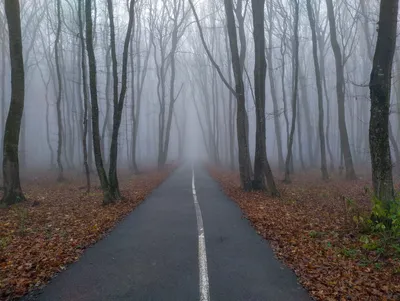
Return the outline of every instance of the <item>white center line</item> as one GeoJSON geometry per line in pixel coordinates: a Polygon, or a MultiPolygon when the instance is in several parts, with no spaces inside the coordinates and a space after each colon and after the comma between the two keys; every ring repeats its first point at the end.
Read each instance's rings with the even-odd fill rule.
{"type": "Polygon", "coordinates": [[[195,184],[195,175],[193,165],[192,167],[192,190],[195,208],[197,221],[198,235],[198,248],[199,270],[199,281],[200,297],[200,301],[209,301],[210,299],[209,288],[209,284],[207,264],[207,260],[204,229],[201,210],[197,198],[195,184]]]}

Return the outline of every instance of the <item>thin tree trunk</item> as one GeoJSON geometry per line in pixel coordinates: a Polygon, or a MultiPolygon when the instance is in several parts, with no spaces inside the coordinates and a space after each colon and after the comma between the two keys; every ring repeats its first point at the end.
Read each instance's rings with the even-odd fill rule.
{"type": "Polygon", "coordinates": [[[334,170],[334,158],[331,147],[330,142],[329,131],[330,133],[330,102],[328,93],[326,77],[325,68],[325,62],[324,51],[323,38],[320,33],[319,31],[318,33],[318,41],[317,43],[319,51],[320,61],[320,75],[322,79],[325,97],[326,101],[327,113],[327,120],[325,132],[326,134],[326,144],[330,160],[330,171],[333,172],[334,170]]]}
{"type": "Polygon", "coordinates": [[[285,67],[286,61],[285,57],[287,49],[286,42],[286,28],[285,26],[280,49],[282,66],[281,79],[282,99],[283,100],[284,110],[283,112],[286,125],[286,143],[288,148],[289,136],[289,128],[290,130],[289,123],[288,115],[287,100],[286,94],[285,73],[285,67]]]}
{"type": "Polygon", "coordinates": [[[57,152],[58,176],[57,181],[64,181],[63,169],[64,170],[61,157],[62,156],[63,138],[62,111],[61,113],[62,89],[63,89],[62,82],[60,66],[59,47],[60,38],[61,32],[61,0],[57,0],[57,28],[55,44],[55,60],[57,76],[58,86],[56,107],[57,111],[58,138],[57,152]]]}
{"type": "Polygon", "coordinates": [[[111,51],[110,46],[106,51],[105,61],[106,67],[106,74],[105,95],[105,105],[106,109],[104,118],[104,122],[102,128],[101,138],[102,152],[105,157],[105,151],[106,133],[109,126],[110,110],[109,98],[110,96],[110,85],[111,79],[110,74],[111,74],[110,70],[111,62],[111,51]]]}
{"type": "MultiPolygon", "coordinates": [[[[297,141],[299,153],[299,159],[301,166],[302,171],[306,170],[306,166],[304,161],[303,150],[303,146],[301,136],[302,138],[302,115],[299,108],[298,108],[297,113],[297,141]]],[[[304,104],[307,100],[306,94],[305,92],[306,86],[301,84],[302,87],[300,92],[301,96],[301,100],[299,97],[299,104],[300,106],[302,101],[304,104]]],[[[294,165],[293,161],[295,160],[292,157],[291,164],[294,165]]]]}
{"type": "Polygon", "coordinates": [[[293,58],[292,62],[293,66],[293,79],[292,102],[292,120],[290,133],[289,138],[287,155],[285,165],[285,182],[289,183],[291,182],[290,175],[290,163],[292,159],[293,136],[294,136],[296,120],[297,104],[298,84],[299,62],[299,17],[299,0],[293,0],[295,8],[294,25],[294,31],[293,54],[293,58]]]}
{"type": "Polygon", "coordinates": [[[273,21],[273,1],[269,1],[268,12],[269,19],[268,40],[269,48],[270,49],[266,48],[267,56],[266,56],[268,63],[268,71],[270,86],[271,95],[272,99],[274,112],[273,116],[274,120],[275,133],[276,137],[278,154],[278,163],[279,169],[284,170],[284,160],[282,146],[282,138],[280,120],[280,115],[277,95],[276,91],[276,87],[274,69],[272,57],[273,48],[273,41],[272,39],[274,22],[273,21]]]}
{"type": "Polygon", "coordinates": [[[85,52],[86,52],[85,48],[85,44],[83,32],[83,22],[82,17],[83,0],[80,0],[78,4],[79,6],[78,10],[79,20],[79,31],[81,47],[81,67],[83,90],[83,104],[84,102],[83,125],[82,145],[83,153],[83,162],[86,178],[87,189],[87,193],[89,193],[91,188],[90,175],[90,171],[88,161],[87,139],[88,131],[88,97],[87,80],[86,57],[85,52]]]}
{"type": "Polygon", "coordinates": [[[114,24],[112,0],[107,0],[110,25],[111,51],[112,63],[113,61],[114,99],[113,127],[110,151],[109,180],[111,197],[110,201],[122,198],[119,188],[117,173],[118,140],[119,132],[124,104],[124,101],[127,89],[127,65],[128,61],[129,45],[131,38],[134,16],[134,1],[130,0],[129,11],[129,20],[123,48],[122,68],[121,89],[118,99],[118,82],[117,65],[115,39],[115,29],[114,24]]]}
{"type": "MultiPolygon", "coordinates": [[[[2,36],[1,57],[1,62],[2,60],[1,67],[1,100],[0,124],[1,128],[1,143],[3,143],[4,135],[5,131],[6,109],[6,96],[5,94],[6,82],[6,40],[5,23],[4,25],[2,24],[3,25],[2,32],[2,36]]],[[[3,150],[1,146],[0,149],[0,158],[3,158],[3,150]]]]}
{"type": "Polygon", "coordinates": [[[356,176],[353,164],[352,154],[351,154],[349,141],[345,117],[345,86],[343,65],[343,61],[340,47],[337,40],[336,28],[334,10],[332,0],[326,0],[328,18],[329,22],[330,32],[330,37],[332,48],[334,53],[336,69],[336,88],[338,107],[338,117],[340,140],[341,147],[344,158],[345,165],[346,169],[346,179],[355,179],[356,176]]]}
{"type": "MultiPolygon", "coordinates": [[[[229,126],[229,166],[231,170],[234,170],[235,166],[234,143],[234,119],[233,104],[234,102],[232,93],[229,93],[228,104],[229,116],[228,120],[229,126]]],[[[228,60],[230,59],[229,50],[229,44],[228,39],[227,28],[224,28],[225,48],[226,53],[229,57],[228,56],[228,60]]],[[[228,64],[227,68],[228,76],[228,82],[231,87],[232,85],[232,69],[230,65],[228,64]]]]}
{"type": "Polygon", "coordinates": [[[109,190],[109,185],[105,170],[104,168],[100,142],[99,117],[99,112],[97,91],[96,64],[93,43],[93,27],[92,18],[91,14],[92,8],[91,9],[92,0],[85,0],[86,32],[86,43],[88,55],[89,71],[89,83],[91,99],[92,115],[92,130],[93,146],[95,163],[100,182],[101,187],[103,192],[103,203],[108,204],[111,198],[109,190]]]}
{"type": "Polygon", "coordinates": [[[311,4],[311,0],[307,0],[307,10],[312,34],[313,54],[314,65],[318,99],[318,114],[319,118],[318,125],[320,145],[321,157],[321,171],[322,177],[325,181],[329,178],[326,161],[325,139],[324,132],[324,119],[323,100],[323,96],[321,80],[320,68],[318,58],[318,50],[315,21],[313,9],[311,4]]]}

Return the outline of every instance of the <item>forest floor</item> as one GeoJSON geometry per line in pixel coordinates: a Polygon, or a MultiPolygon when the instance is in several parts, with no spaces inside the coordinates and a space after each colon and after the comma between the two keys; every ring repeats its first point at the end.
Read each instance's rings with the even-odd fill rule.
{"type": "Polygon", "coordinates": [[[137,176],[120,176],[120,184],[123,200],[108,206],[102,206],[102,194],[98,184],[95,180],[92,191],[87,195],[84,178],[66,174],[68,181],[60,183],[55,182],[56,177],[52,174],[40,175],[24,182],[23,188],[28,201],[6,208],[0,208],[0,300],[6,300],[21,296],[31,290],[40,287],[46,283],[57,273],[65,269],[67,265],[79,259],[86,248],[102,238],[109,231],[123,218],[142,202],[150,192],[165,180],[174,167],[169,165],[164,171],[148,170],[137,176]]]}
{"type": "MultiPolygon", "coordinates": [[[[370,181],[363,179],[352,181],[334,178],[327,182],[322,181],[318,173],[299,174],[293,177],[291,184],[284,184],[281,180],[277,182],[281,194],[281,198],[271,198],[266,193],[254,192],[244,192],[240,189],[239,174],[209,167],[210,174],[221,184],[223,191],[241,207],[244,216],[248,219],[259,234],[269,241],[277,257],[294,270],[300,282],[316,300],[400,300],[400,250],[393,252],[380,248],[373,250],[367,248],[361,225],[355,222],[354,216],[367,216],[371,209],[370,181]]],[[[375,238],[372,236],[367,236],[370,241],[375,238]]]]}

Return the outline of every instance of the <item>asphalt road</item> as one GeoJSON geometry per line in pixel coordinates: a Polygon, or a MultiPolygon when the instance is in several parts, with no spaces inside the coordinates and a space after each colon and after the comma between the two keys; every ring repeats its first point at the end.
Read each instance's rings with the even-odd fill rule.
{"type": "Polygon", "coordinates": [[[296,301],[311,300],[306,291],[299,285],[293,272],[276,260],[268,243],[260,237],[242,216],[240,209],[222,193],[217,183],[199,166],[194,168],[195,181],[194,186],[204,225],[205,258],[199,256],[199,229],[193,192],[192,166],[183,166],[176,171],[106,237],[85,252],[81,259],[55,278],[38,294],[23,298],[23,300],[60,301],[142,300],[151,301],[185,301],[198,300],[229,301],[241,300],[296,301]],[[203,277],[203,288],[208,290],[209,296],[200,293],[199,260],[206,264],[208,280],[203,277]]]}

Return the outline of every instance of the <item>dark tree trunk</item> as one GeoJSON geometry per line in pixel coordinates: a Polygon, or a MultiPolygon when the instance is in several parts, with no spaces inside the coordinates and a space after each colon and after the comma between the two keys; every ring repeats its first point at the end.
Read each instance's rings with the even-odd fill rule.
{"type": "Polygon", "coordinates": [[[253,33],[255,50],[254,82],[256,109],[256,144],[254,166],[254,174],[253,189],[264,189],[264,176],[266,177],[269,190],[272,195],[279,195],[278,191],[276,187],[272,172],[267,158],[266,145],[265,112],[265,91],[266,69],[267,67],[265,53],[264,17],[264,8],[265,0],[252,0],[253,24],[254,29],[253,33]]]}
{"type": "MultiPolygon", "coordinates": [[[[87,189],[88,194],[91,188],[90,177],[90,171],[88,161],[87,137],[88,135],[88,96],[87,81],[86,58],[85,42],[84,39],[83,30],[82,9],[84,4],[82,0],[80,0],[78,4],[79,6],[78,10],[79,24],[79,31],[81,47],[81,67],[83,91],[83,97],[84,109],[82,121],[83,121],[82,146],[83,150],[83,163],[86,177],[87,189]]],[[[81,93],[81,91],[78,92],[81,93]]]]}
{"type": "Polygon", "coordinates": [[[129,47],[132,33],[134,16],[134,1],[130,0],[129,11],[129,20],[123,48],[122,68],[121,89],[118,99],[118,82],[117,65],[115,39],[115,31],[113,13],[112,0],[107,0],[108,7],[110,26],[111,50],[111,54],[113,65],[114,97],[113,127],[110,151],[109,177],[110,193],[112,197],[110,200],[121,199],[117,174],[118,139],[124,104],[124,101],[127,89],[127,70],[129,47]]]}
{"type": "Polygon", "coordinates": [[[318,125],[320,146],[321,158],[321,168],[322,178],[325,180],[329,178],[326,161],[325,139],[324,130],[324,119],[323,100],[323,96],[321,80],[320,68],[318,58],[318,49],[316,31],[315,19],[313,10],[311,0],[307,0],[307,8],[308,16],[310,24],[312,36],[314,68],[315,68],[315,75],[317,88],[318,100],[318,114],[319,118],[318,125]]]}
{"type": "MultiPolygon", "coordinates": [[[[1,108],[0,114],[1,138],[1,143],[3,142],[5,130],[6,110],[6,97],[5,93],[6,81],[6,45],[6,29],[5,31],[6,25],[4,24],[0,24],[3,26],[2,31],[2,42],[3,40],[1,47],[1,88],[0,86],[1,92],[1,104],[0,102],[1,108]]],[[[3,158],[3,149],[4,148],[0,147],[0,158],[3,158]]]]}
{"type": "Polygon", "coordinates": [[[21,122],[24,106],[24,87],[25,83],[24,78],[24,67],[21,32],[20,10],[19,1],[9,0],[4,0],[4,6],[7,19],[9,36],[10,61],[11,65],[11,100],[8,114],[5,126],[3,148],[3,177],[4,193],[3,198],[0,203],[8,205],[16,203],[25,200],[20,184],[19,169],[18,150],[21,122]]]}
{"type": "Polygon", "coordinates": [[[395,168],[395,172],[398,174],[400,174],[400,151],[393,133],[390,121],[389,122],[389,138],[393,148],[395,157],[395,162],[394,166],[395,168]]]}
{"type": "Polygon", "coordinates": [[[355,179],[356,176],[353,164],[352,154],[351,154],[349,141],[345,117],[345,86],[344,71],[342,55],[340,47],[337,40],[336,28],[334,10],[332,0],[326,0],[328,18],[329,22],[330,32],[330,37],[333,53],[334,53],[336,69],[336,87],[338,107],[338,117],[341,151],[343,153],[346,170],[346,179],[355,179]]]}
{"type": "Polygon", "coordinates": [[[389,117],[391,86],[392,66],[396,43],[398,5],[398,1],[388,0],[381,0],[378,27],[378,34],[372,69],[370,79],[371,115],[370,119],[369,136],[371,158],[372,170],[372,179],[375,196],[388,208],[394,199],[394,191],[392,175],[392,166],[389,139],[389,117]]]}
{"type": "Polygon", "coordinates": [[[61,33],[61,0],[57,0],[57,27],[55,43],[55,60],[57,77],[58,85],[56,107],[57,114],[58,136],[57,155],[58,173],[59,171],[57,181],[62,181],[64,180],[62,159],[63,135],[62,112],[61,110],[62,94],[62,88],[63,90],[60,62],[59,45],[61,33]]]}
{"type": "Polygon", "coordinates": [[[237,101],[237,134],[239,153],[239,168],[242,188],[246,191],[250,191],[252,188],[252,172],[250,163],[250,159],[247,130],[246,123],[247,125],[247,115],[245,103],[244,87],[242,69],[240,62],[237,39],[235,22],[232,0],[224,0],[227,21],[228,35],[230,44],[232,64],[236,86],[235,92],[237,101]]]}
{"type": "Polygon", "coordinates": [[[86,32],[86,43],[88,55],[89,71],[89,83],[91,100],[92,116],[92,129],[93,147],[96,167],[100,182],[101,187],[103,192],[103,203],[105,204],[109,203],[111,198],[109,190],[109,185],[103,163],[100,140],[99,119],[99,112],[97,90],[97,80],[96,63],[93,44],[93,27],[92,18],[91,14],[92,8],[91,9],[92,0],[85,0],[86,32]]]}

